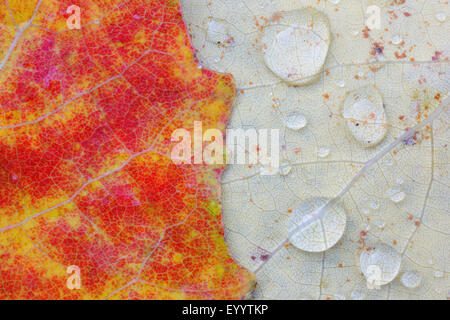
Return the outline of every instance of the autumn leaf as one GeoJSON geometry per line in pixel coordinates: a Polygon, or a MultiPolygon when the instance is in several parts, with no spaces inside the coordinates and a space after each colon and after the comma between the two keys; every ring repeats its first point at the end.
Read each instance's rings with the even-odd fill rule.
{"type": "Polygon", "coordinates": [[[221,217],[221,191],[219,181],[224,165],[176,165],[170,160],[171,133],[178,128],[193,129],[193,121],[202,121],[204,128],[226,129],[235,94],[232,77],[200,68],[196,60],[182,19],[178,0],[119,1],[69,0],[60,1],[38,0],[31,1],[8,0],[0,3],[0,223],[0,298],[5,299],[235,299],[245,297],[253,286],[253,277],[230,257],[224,241],[221,217]],[[66,285],[68,266],[79,267],[81,287],[77,290],[66,285]],[[68,20],[73,12],[66,10],[73,5],[80,7],[81,28],[68,28],[68,20]]]}

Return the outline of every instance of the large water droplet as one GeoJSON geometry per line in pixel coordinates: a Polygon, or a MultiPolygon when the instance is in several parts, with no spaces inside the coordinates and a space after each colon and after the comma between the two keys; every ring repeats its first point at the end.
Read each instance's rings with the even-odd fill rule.
{"type": "Polygon", "coordinates": [[[319,79],[328,51],[330,40],[329,22],[327,16],[318,10],[310,8],[305,9],[278,13],[279,20],[269,22],[264,28],[264,34],[262,38],[262,48],[265,62],[267,67],[280,78],[295,85],[306,85],[319,79]]]}
{"type": "Polygon", "coordinates": [[[345,210],[339,202],[330,208],[324,207],[330,200],[321,196],[316,198],[311,198],[302,202],[294,211],[291,216],[289,222],[289,235],[291,243],[296,247],[307,252],[322,252],[334,246],[340,239],[344,233],[346,222],[346,217],[345,210]]]}
{"type": "Polygon", "coordinates": [[[303,128],[307,125],[307,121],[305,117],[301,114],[299,113],[294,113],[290,115],[284,120],[284,122],[287,128],[294,130],[299,130],[303,128]]]}
{"type": "Polygon", "coordinates": [[[380,143],[385,136],[387,131],[387,120],[381,95],[379,93],[375,88],[370,86],[371,87],[363,87],[349,93],[346,98],[344,104],[342,114],[349,130],[356,140],[364,146],[367,147],[372,147],[380,143]]]}
{"type": "Polygon", "coordinates": [[[360,264],[361,270],[367,280],[367,287],[370,289],[379,289],[380,286],[390,283],[397,275],[399,271],[401,263],[401,256],[395,249],[387,245],[380,243],[365,249],[361,255],[360,260],[360,264]]]}
{"type": "Polygon", "coordinates": [[[421,276],[419,276],[416,272],[412,271],[407,271],[402,275],[401,280],[402,284],[406,287],[412,289],[418,287],[421,281],[421,276]]]}

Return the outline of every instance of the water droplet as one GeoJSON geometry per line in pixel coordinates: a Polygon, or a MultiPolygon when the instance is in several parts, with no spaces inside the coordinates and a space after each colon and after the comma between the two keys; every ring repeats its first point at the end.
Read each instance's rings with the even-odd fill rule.
{"type": "Polygon", "coordinates": [[[370,207],[374,210],[376,210],[380,207],[379,206],[378,202],[374,201],[370,203],[370,207]]]}
{"type": "Polygon", "coordinates": [[[317,153],[318,157],[323,158],[324,158],[328,156],[330,152],[330,149],[326,147],[320,147],[317,149],[317,153]]]}
{"type": "Polygon", "coordinates": [[[435,16],[438,21],[440,22],[444,22],[446,19],[446,15],[443,13],[437,13],[435,16]]]}
{"type": "Polygon", "coordinates": [[[346,300],[346,299],[345,295],[341,294],[334,294],[334,298],[337,300],[346,300]]]}
{"type": "Polygon", "coordinates": [[[321,12],[315,9],[309,8],[305,9],[278,13],[279,19],[276,21],[270,21],[264,28],[264,34],[262,38],[262,49],[266,66],[275,74],[285,81],[295,85],[305,85],[318,80],[320,76],[327,55],[330,42],[330,35],[328,17],[321,12]]]}
{"type": "Polygon", "coordinates": [[[391,41],[392,41],[393,44],[396,45],[400,44],[403,40],[401,36],[397,35],[394,35],[391,41]]]}
{"type": "Polygon", "coordinates": [[[291,170],[292,167],[291,166],[289,163],[290,162],[283,162],[280,166],[279,171],[280,175],[285,176],[289,174],[291,170]]]}
{"type": "Polygon", "coordinates": [[[393,186],[395,187],[391,187],[387,192],[387,194],[391,201],[395,202],[393,203],[398,203],[404,200],[406,195],[405,194],[401,189],[400,186],[393,186]]]}
{"type": "Polygon", "coordinates": [[[329,0],[331,3],[337,5],[335,4],[339,4],[340,0],[329,0]]]}
{"type": "Polygon", "coordinates": [[[345,100],[342,113],[349,130],[355,139],[365,147],[373,147],[382,141],[386,134],[387,130],[387,120],[383,105],[382,97],[376,89],[372,87],[363,87],[351,92],[350,92],[345,100]]]}
{"type": "Polygon", "coordinates": [[[383,221],[377,221],[376,223],[377,227],[381,228],[381,229],[385,227],[385,222],[383,221]]]}
{"type": "Polygon", "coordinates": [[[337,82],[337,86],[342,88],[345,87],[345,81],[343,80],[341,80],[337,82]]]}
{"type": "Polygon", "coordinates": [[[208,22],[207,28],[207,35],[206,37],[207,41],[220,45],[228,47],[235,46],[236,44],[234,38],[230,34],[230,25],[225,21],[217,19],[213,19],[208,22]]]}
{"type": "Polygon", "coordinates": [[[402,284],[406,287],[411,289],[416,288],[418,287],[421,281],[421,276],[419,276],[416,272],[412,271],[407,271],[402,275],[401,280],[402,284]]]}
{"type": "Polygon", "coordinates": [[[380,286],[390,283],[398,274],[401,264],[401,256],[395,249],[387,245],[379,243],[364,250],[361,255],[360,260],[360,267],[367,281],[367,287],[370,289],[379,289],[380,286]]]}
{"type": "Polygon", "coordinates": [[[359,289],[354,290],[351,294],[351,298],[354,300],[362,300],[366,297],[365,296],[359,289]]]}
{"type": "Polygon", "coordinates": [[[293,113],[286,118],[284,122],[287,128],[291,129],[292,130],[299,130],[303,128],[307,125],[307,121],[305,117],[301,114],[299,113],[293,113]]]}
{"type": "Polygon", "coordinates": [[[330,209],[325,206],[329,202],[329,198],[318,197],[316,198],[311,198],[302,202],[294,211],[291,216],[289,222],[289,237],[292,244],[299,249],[309,252],[322,252],[330,248],[336,244],[342,236],[344,232],[346,223],[346,216],[345,211],[340,203],[335,204],[330,209]]]}
{"type": "Polygon", "coordinates": [[[434,276],[437,278],[442,278],[444,274],[443,273],[442,271],[437,271],[439,270],[435,271],[434,276]]]}
{"type": "Polygon", "coordinates": [[[214,62],[217,63],[219,63],[221,61],[221,57],[219,56],[218,56],[214,58],[214,62]]]}
{"type": "Polygon", "coordinates": [[[362,207],[361,212],[366,215],[370,213],[370,210],[367,208],[363,208],[362,207]]]}
{"type": "Polygon", "coordinates": [[[404,200],[405,196],[405,193],[404,192],[401,192],[397,193],[391,196],[390,198],[393,202],[398,203],[404,200]]]}

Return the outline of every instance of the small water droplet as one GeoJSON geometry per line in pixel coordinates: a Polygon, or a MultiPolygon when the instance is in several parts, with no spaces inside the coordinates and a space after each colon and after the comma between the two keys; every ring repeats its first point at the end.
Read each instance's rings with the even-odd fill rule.
{"type": "Polygon", "coordinates": [[[351,298],[354,300],[362,300],[366,297],[365,296],[359,289],[354,290],[351,294],[351,298]]]}
{"type": "Polygon", "coordinates": [[[348,129],[355,139],[365,147],[374,147],[383,140],[387,132],[387,119],[383,104],[382,98],[379,92],[372,86],[360,88],[349,93],[345,99],[342,114],[348,129]]]}
{"type": "Polygon", "coordinates": [[[405,193],[401,191],[402,192],[399,192],[391,196],[390,198],[393,202],[398,203],[404,200],[405,196],[405,193]]]}
{"type": "Polygon", "coordinates": [[[286,127],[292,130],[299,130],[303,128],[307,125],[307,121],[305,117],[301,114],[296,112],[287,117],[284,122],[286,126],[286,127]]]}
{"type": "Polygon", "coordinates": [[[221,57],[220,56],[216,56],[214,59],[215,64],[216,63],[219,63],[221,61],[221,57]]]}
{"type": "Polygon", "coordinates": [[[443,13],[437,13],[435,16],[438,21],[440,22],[444,22],[446,19],[446,15],[443,13]]]}
{"type": "Polygon", "coordinates": [[[421,281],[421,278],[416,272],[412,271],[406,271],[401,278],[401,281],[404,286],[411,289],[418,287],[421,281]]]}
{"type": "Polygon", "coordinates": [[[334,294],[334,298],[337,300],[346,300],[346,299],[345,295],[341,294],[334,294]]]}
{"type": "Polygon", "coordinates": [[[283,162],[280,166],[279,171],[280,175],[286,176],[287,175],[290,173],[292,167],[291,166],[289,163],[290,162],[283,162]]]}
{"type": "Polygon", "coordinates": [[[394,35],[391,41],[392,41],[393,44],[396,45],[400,44],[403,40],[401,36],[399,35],[394,35]]]}
{"type": "Polygon", "coordinates": [[[317,149],[317,153],[318,157],[323,158],[327,157],[329,155],[330,151],[331,150],[327,147],[322,146],[317,149]]]}
{"type": "Polygon", "coordinates": [[[370,210],[367,208],[363,208],[362,207],[361,212],[366,215],[370,213],[370,210]]]}
{"type": "Polygon", "coordinates": [[[345,81],[343,80],[341,80],[337,82],[337,86],[342,88],[345,87],[345,81]]]}
{"type": "Polygon", "coordinates": [[[405,194],[401,189],[400,186],[393,186],[395,187],[391,187],[387,192],[387,194],[391,201],[395,202],[393,203],[398,203],[404,200],[406,195],[405,194]]]}
{"type": "Polygon", "coordinates": [[[377,221],[376,223],[377,227],[381,228],[381,229],[385,227],[385,222],[383,221],[377,221]]]}
{"type": "Polygon", "coordinates": [[[367,280],[367,287],[370,289],[379,289],[380,286],[390,283],[398,274],[401,264],[401,256],[395,249],[390,246],[379,243],[371,246],[363,251],[360,258],[360,264],[361,270],[367,280]]]}
{"type": "Polygon", "coordinates": [[[359,30],[352,30],[351,33],[351,35],[355,37],[359,34],[359,30]]]}
{"type": "Polygon", "coordinates": [[[308,252],[322,252],[334,246],[341,238],[344,233],[346,222],[346,214],[343,206],[339,203],[334,204],[330,209],[325,207],[330,199],[321,197],[306,199],[295,209],[290,218],[288,227],[290,241],[295,247],[308,252]]]}
{"type": "Polygon", "coordinates": [[[329,0],[331,3],[337,5],[335,4],[339,4],[340,0],[329,0]]]}
{"type": "Polygon", "coordinates": [[[379,206],[378,202],[374,201],[370,203],[370,207],[374,210],[376,210],[380,207],[379,206]]]}
{"type": "Polygon", "coordinates": [[[444,276],[442,275],[444,275],[442,271],[436,270],[438,271],[435,271],[434,275],[436,278],[440,278],[444,276]]]}
{"type": "Polygon", "coordinates": [[[207,28],[207,34],[206,39],[210,42],[219,45],[227,47],[231,47],[236,45],[234,37],[230,35],[231,31],[231,27],[228,22],[218,19],[213,19],[208,22],[207,28]]]}

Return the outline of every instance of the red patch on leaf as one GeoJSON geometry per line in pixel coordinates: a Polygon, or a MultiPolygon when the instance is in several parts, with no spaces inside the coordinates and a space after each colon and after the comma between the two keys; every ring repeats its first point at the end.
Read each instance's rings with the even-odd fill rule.
{"type": "Polygon", "coordinates": [[[178,128],[192,129],[194,121],[202,121],[204,126],[225,130],[235,93],[233,77],[198,68],[177,1],[167,0],[128,1],[125,6],[116,1],[76,0],[81,10],[81,29],[66,30],[67,9],[73,1],[41,2],[34,17],[36,1],[24,2],[23,7],[10,10],[0,3],[0,23],[16,33],[11,16],[33,18],[33,24],[28,25],[17,41],[5,36],[0,41],[4,48],[11,48],[1,69],[0,88],[0,253],[0,299],[80,299],[85,298],[150,299],[232,299],[245,297],[254,283],[253,276],[236,264],[229,254],[224,241],[221,214],[219,177],[225,166],[191,165],[175,165],[170,158],[172,132],[178,128]],[[77,265],[81,272],[81,289],[70,290],[66,285],[66,267],[77,265]]]}

